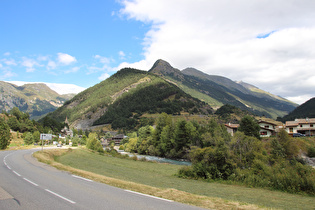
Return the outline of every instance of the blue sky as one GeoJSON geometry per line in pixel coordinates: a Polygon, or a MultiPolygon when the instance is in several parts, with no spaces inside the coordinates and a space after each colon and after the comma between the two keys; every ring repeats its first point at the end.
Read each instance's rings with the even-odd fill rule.
{"type": "Polygon", "coordinates": [[[163,59],[169,62],[172,66],[181,70],[188,67],[193,67],[211,75],[220,75],[235,81],[244,81],[271,93],[300,104],[315,96],[315,23],[315,0],[232,0],[90,0],[0,0],[0,81],[42,82],[54,84],[53,88],[60,93],[78,91],[63,84],[73,84],[86,89],[102,81],[123,67],[131,67],[144,70],[149,70],[157,59],[163,59]]]}
{"type": "Polygon", "coordinates": [[[117,67],[122,61],[134,62],[143,59],[142,50],[142,43],[146,32],[149,26],[139,21],[128,19],[124,17],[119,12],[122,6],[119,2],[113,1],[99,1],[91,0],[87,1],[71,0],[66,0],[10,1],[0,0],[0,24],[1,28],[0,39],[1,52],[0,53],[0,61],[3,72],[0,80],[11,81],[43,82],[60,83],[69,83],[78,85],[86,88],[92,86],[101,81],[102,75],[104,79],[116,71],[112,68],[117,67]]]}

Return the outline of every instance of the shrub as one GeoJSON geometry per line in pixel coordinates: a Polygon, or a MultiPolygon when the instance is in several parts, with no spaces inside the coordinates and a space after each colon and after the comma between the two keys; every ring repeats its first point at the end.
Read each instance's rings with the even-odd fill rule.
{"type": "Polygon", "coordinates": [[[315,147],[309,147],[308,150],[308,154],[307,152],[308,157],[312,157],[311,158],[315,157],[315,147]]]}
{"type": "Polygon", "coordinates": [[[198,178],[194,172],[193,168],[190,166],[185,166],[181,168],[180,169],[178,172],[178,177],[185,178],[192,178],[196,179],[198,178]]]}

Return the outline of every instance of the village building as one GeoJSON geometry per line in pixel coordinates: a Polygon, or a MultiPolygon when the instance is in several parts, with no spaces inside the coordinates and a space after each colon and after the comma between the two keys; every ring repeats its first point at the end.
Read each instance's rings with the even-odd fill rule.
{"type": "Polygon", "coordinates": [[[297,133],[303,134],[307,136],[314,136],[315,134],[315,118],[307,118],[305,119],[296,119],[293,121],[286,121],[285,128],[289,135],[293,135],[297,133]]]}
{"type": "Polygon", "coordinates": [[[65,125],[63,129],[62,128],[60,134],[59,138],[65,138],[66,136],[73,137],[73,131],[66,126],[67,124],[68,126],[68,121],[66,116],[65,123],[65,125]]]}
{"type": "Polygon", "coordinates": [[[260,137],[266,137],[275,136],[276,134],[276,127],[277,125],[273,123],[261,120],[259,120],[258,123],[260,127],[260,137]]]}
{"type": "Polygon", "coordinates": [[[229,124],[225,124],[225,126],[227,130],[227,132],[231,134],[231,136],[235,135],[233,134],[237,132],[239,125],[240,124],[235,124],[227,123],[229,124]]]}
{"type": "Polygon", "coordinates": [[[112,138],[112,139],[115,143],[115,145],[120,145],[121,141],[125,138],[124,134],[119,134],[113,137],[112,138]]]}

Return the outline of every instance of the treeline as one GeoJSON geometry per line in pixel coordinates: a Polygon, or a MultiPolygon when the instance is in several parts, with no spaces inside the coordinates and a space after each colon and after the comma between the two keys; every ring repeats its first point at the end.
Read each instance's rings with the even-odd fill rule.
{"type": "Polygon", "coordinates": [[[15,107],[8,112],[2,111],[1,121],[2,125],[1,132],[6,133],[1,140],[1,149],[5,149],[9,146],[12,136],[11,137],[10,130],[17,132],[18,137],[21,135],[24,141],[24,144],[29,145],[35,143],[40,143],[40,133],[44,133],[59,134],[61,129],[66,125],[64,123],[60,123],[56,120],[48,117],[43,118],[41,122],[37,122],[34,120],[30,120],[30,114],[20,111],[18,107],[15,107]],[[8,132],[10,135],[6,135],[8,132]]]}
{"type": "Polygon", "coordinates": [[[145,113],[164,113],[175,115],[179,115],[183,111],[193,114],[207,114],[211,113],[211,109],[204,109],[206,104],[198,100],[191,97],[182,91],[177,87],[168,83],[160,81],[154,82],[153,81],[148,85],[131,90],[132,94],[125,94],[108,107],[108,111],[94,123],[94,125],[105,124],[111,124],[113,129],[123,129],[132,130],[138,125],[140,116],[145,113]]]}
{"type": "Polygon", "coordinates": [[[291,112],[287,115],[281,118],[282,117],[278,117],[277,120],[280,121],[284,122],[287,121],[294,121],[295,119],[306,118],[315,118],[315,108],[314,110],[315,104],[315,98],[311,98],[311,99],[297,107],[291,112]]]}
{"type": "Polygon", "coordinates": [[[129,139],[124,145],[126,151],[171,158],[180,159],[187,159],[192,162],[192,166],[184,167],[179,171],[178,176],[186,178],[210,180],[223,180],[234,183],[238,183],[253,187],[264,187],[294,193],[307,193],[315,196],[315,171],[300,158],[300,150],[305,150],[305,148],[313,148],[315,144],[307,144],[304,140],[290,137],[285,130],[281,130],[277,136],[270,139],[259,140],[259,127],[255,119],[249,116],[245,116],[240,123],[240,130],[233,137],[227,133],[225,126],[217,123],[214,119],[210,119],[208,122],[200,123],[181,120],[174,122],[170,116],[164,113],[156,120],[155,127],[149,126],[141,127],[138,132],[131,135],[129,139]]]}
{"type": "Polygon", "coordinates": [[[87,89],[78,94],[70,100],[65,103],[64,105],[48,115],[51,118],[57,119],[59,122],[64,121],[65,118],[68,117],[69,121],[72,122],[78,119],[87,118],[91,117],[91,115],[99,110],[109,106],[113,101],[111,96],[118,92],[122,90],[126,87],[137,82],[141,79],[145,77],[149,77],[153,80],[159,78],[147,72],[129,68],[124,68],[117,72],[109,78],[99,83],[94,86],[87,89]]]}
{"type": "Polygon", "coordinates": [[[27,131],[34,132],[37,128],[39,124],[34,120],[30,120],[30,115],[21,111],[20,111],[18,107],[13,107],[9,112],[3,111],[1,113],[7,116],[7,123],[12,130],[22,132],[22,133],[27,131]]]}

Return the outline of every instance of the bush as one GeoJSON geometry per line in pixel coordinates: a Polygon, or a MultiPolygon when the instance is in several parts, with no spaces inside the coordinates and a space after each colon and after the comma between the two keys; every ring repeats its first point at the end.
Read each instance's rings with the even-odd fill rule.
{"type": "Polygon", "coordinates": [[[178,176],[182,178],[192,178],[196,179],[198,178],[194,172],[193,168],[190,166],[185,166],[181,168],[178,173],[178,176]]]}
{"type": "Polygon", "coordinates": [[[315,157],[315,147],[309,147],[308,150],[308,154],[307,152],[308,157],[312,158],[315,157]]]}

